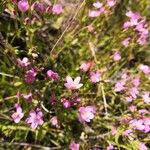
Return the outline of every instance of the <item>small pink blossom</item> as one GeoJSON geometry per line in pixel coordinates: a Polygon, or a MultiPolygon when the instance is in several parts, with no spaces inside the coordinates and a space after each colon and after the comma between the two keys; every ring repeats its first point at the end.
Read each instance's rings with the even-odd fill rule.
{"type": "Polygon", "coordinates": [[[88,122],[90,122],[94,117],[95,112],[96,114],[96,107],[94,106],[87,106],[85,107],[80,107],[79,109],[79,113],[78,118],[81,123],[88,122]]]}
{"type": "Polygon", "coordinates": [[[143,118],[143,121],[145,126],[144,130],[144,133],[146,133],[150,132],[150,117],[145,117],[147,118],[143,118]]]}
{"type": "Polygon", "coordinates": [[[126,21],[123,25],[124,30],[125,29],[127,29],[131,26],[131,22],[130,21],[126,21]]]}
{"type": "Polygon", "coordinates": [[[90,79],[92,83],[96,83],[100,81],[101,79],[101,73],[98,71],[94,72],[91,72],[90,75],[90,79]]]}
{"type": "Polygon", "coordinates": [[[77,143],[73,142],[72,141],[69,147],[70,150],[79,150],[79,146],[81,146],[77,143]]]}
{"type": "Polygon", "coordinates": [[[138,91],[137,87],[132,87],[129,91],[130,95],[135,99],[136,99],[139,93],[139,89],[138,91]]]}
{"type": "Polygon", "coordinates": [[[133,135],[133,130],[129,129],[127,131],[126,129],[123,133],[124,136],[128,137],[132,137],[133,135]]]}
{"type": "Polygon", "coordinates": [[[93,6],[98,9],[102,7],[104,5],[98,1],[94,3],[93,2],[93,6]]]}
{"type": "Polygon", "coordinates": [[[132,102],[133,100],[134,99],[130,96],[128,96],[125,98],[127,102],[132,102]]]}
{"type": "Polygon", "coordinates": [[[108,145],[110,146],[107,146],[106,150],[114,150],[114,146],[111,144],[108,145]]]}
{"type": "Polygon", "coordinates": [[[88,61],[90,62],[85,62],[81,64],[80,69],[81,70],[84,72],[90,71],[88,70],[91,68],[92,64],[92,62],[88,61]]]}
{"type": "Polygon", "coordinates": [[[61,98],[61,102],[62,102],[64,107],[66,108],[70,108],[71,107],[71,103],[70,100],[69,100],[65,98],[61,98]]]}
{"type": "Polygon", "coordinates": [[[136,87],[138,87],[140,84],[140,79],[141,78],[137,77],[135,78],[131,81],[133,86],[136,87]]]}
{"type": "Polygon", "coordinates": [[[15,104],[16,112],[14,112],[11,116],[13,120],[15,123],[19,123],[22,118],[23,118],[24,114],[22,111],[22,109],[20,105],[19,104],[15,104]]]}
{"type": "Polygon", "coordinates": [[[104,13],[105,11],[106,13],[105,8],[106,7],[101,7],[99,10],[100,14],[104,13]]]}
{"type": "Polygon", "coordinates": [[[26,57],[25,57],[21,60],[22,59],[17,59],[18,64],[22,67],[26,67],[31,64],[29,61],[30,60],[26,57]]]}
{"type": "Polygon", "coordinates": [[[55,4],[54,6],[53,4],[52,10],[53,14],[59,15],[60,14],[63,12],[63,8],[61,4],[55,4]]]}
{"type": "Polygon", "coordinates": [[[125,83],[121,81],[117,81],[115,85],[114,90],[116,92],[120,92],[125,90],[126,89],[125,84],[125,83]]]}
{"type": "Polygon", "coordinates": [[[138,150],[148,150],[148,149],[144,143],[140,143],[138,146],[138,150]]]}
{"type": "Polygon", "coordinates": [[[145,109],[141,109],[138,111],[140,115],[143,115],[148,114],[148,111],[145,109]]]}
{"type": "Polygon", "coordinates": [[[142,97],[144,101],[146,104],[150,104],[150,93],[148,92],[144,92],[142,95],[142,97]]]}
{"type": "Polygon", "coordinates": [[[37,108],[36,111],[32,110],[30,111],[29,116],[26,120],[27,123],[30,124],[31,124],[31,128],[34,129],[36,129],[38,126],[43,124],[44,123],[43,118],[43,114],[41,110],[42,109],[37,108]]]}
{"type": "Polygon", "coordinates": [[[141,45],[142,45],[146,44],[147,40],[147,36],[145,37],[146,36],[141,36],[137,39],[137,43],[141,45]]]}
{"type": "Polygon", "coordinates": [[[72,90],[78,89],[82,87],[84,85],[80,83],[81,77],[77,77],[73,80],[70,76],[67,76],[66,79],[67,82],[64,84],[67,89],[72,90]]]}
{"type": "Polygon", "coordinates": [[[148,74],[150,73],[150,67],[148,65],[140,64],[138,68],[138,69],[142,71],[143,73],[148,74]]]}
{"type": "Polygon", "coordinates": [[[128,80],[128,74],[126,72],[121,74],[121,79],[123,79],[124,83],[128,80]]]}
{"type": "Polygon", "coordinates": [[[141,17],[139,13],[130,11],[129,10],[126,14],[126,17],[127,15],[130,19],[131,26],[138,25],[138,21],[141,17]]]}
{"type": "Polygon", "coordinates": [[[90,17],[94,17],[92,18],[100,16],[101,12],[100,14],[100,11],[96,10],[90,10],[88,16],[90,17]]]}
{"type": "Polygon", "coordinates": [[[125,39],[122,41],[122,44],[126,47],[128,47],[130,39],[132,38],[129,37],[125,39]]]}
{"type": "Polygon", "coordinates": [[[20,0],[18,3],[18,8],[21,12],[25,12],[29,9],[29,5],[28,0],[20,0]]]}
{"type": "Polygon", "coordinates": [[[35,81],[35,78],[37,74],[36,70],[33,68],[31,69],[27,71],[26,71],[25,75],[25,79],[26,83],[31,84],[35,81]]]}
{"type": "Polygon", "coordinates": [[[121,58],[121,56],[119,52],[115,52],[112,56],[113,60],[115,61],[119,61],[121,58]]]}
{"type": "Polygon", "coordinates": [[[129,109],[131,112],[135,112],[137,110],[136,107],[137,106],[131,105],[129,108],[129,109]]]}
{"type": "Polygon", "coordinates": [[[131,124],[134,128],[135,129],[142,131],[144,131],[145,127],[144,122],[142,119],[136,120],[138,119],[135,119],[131,121],[131,124]]]}
{"type": "Polygon", "coordinates": [[[55,116],[51,118],[50,121],[53,126],[59,127],[58,122],[58,120],[56,116],[55,116]]]}
{"type": "Polygon", "coordinates": [[[55,72],[51,70],[48,70],[47,72],[47,76],[52,79],[54,80],[58,80],[59,76],[58,73],[55,72]]]}
{"type": "Polygon", "coordinates": [[[116,0],[107,0],[107,3],[109,7],[113,7],[116,3],[116,0]]]}
{"type": "Polygon", "coordinates": [[[135,30],[139,32],[143,32],[144,29],[145,31],[145,20],[141,20],[136,27],[135,30]]]}
{"type": "Polygon", "coordinates": [[[115,135],[117,132],[117,130],[114,126],[111,130],[112,135],[115,135]]]}

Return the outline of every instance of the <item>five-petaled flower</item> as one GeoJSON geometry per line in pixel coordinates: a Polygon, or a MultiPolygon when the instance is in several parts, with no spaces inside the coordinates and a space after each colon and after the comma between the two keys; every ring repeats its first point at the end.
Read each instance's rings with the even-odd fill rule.
{"type": "Polygon", "coordinates": [[[78,89],[84,85],[80,83],[81,77],[77,77],[73,80],[70,76],[67,76],[66,79],[67,82],[64,84],[67,89],[72,90],[78,89]]]}
{"type": "Polygon", "coordinates": [[[14,112],[11,116],[13,120],[15,123],[19,123],[22,118],[23,118],[24,114],[22,111],[22,109],[20,105],[19,104],[15,104],[16,112],[14,112]]]}
{"type": "Polygon", "coordinates": [[[76,144],[73,140],[73,142],[71,142],[69,147],[70,149],[71,150],[79,150],[79,146],[80,146],[77,142],[76,144]]]}
{"type": "Polygon", "coordinates": [[[43,114],[40,108],[37,108],[35,111],[33,110],[30,111],[29,116],[26,120],[27,123],[32,125],[31,126],[32,129],[36,129],[38,126],[43,124],[44,123],[43,118],[43,114]]]}
{"type": "Polygon", "coordinates": [[[88,106],[84,107],[80,107],[79,109],[79,113],[78,118],[81,123],[90,122],[94,117],[95,112],[96,114],[96,107],[94,106],[88,106]]]}

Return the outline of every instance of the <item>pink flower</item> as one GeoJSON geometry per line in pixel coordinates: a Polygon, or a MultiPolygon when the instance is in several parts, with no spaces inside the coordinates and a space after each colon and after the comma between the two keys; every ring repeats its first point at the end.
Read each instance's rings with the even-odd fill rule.
{"type": "Polygon", "coordinates": [[[115,61],[119,61],[121,58],[121,56],[119,52],[115,52],[112,56],[113,60],[115,61]]]}
{"type": "Polygon", "coordinates": [[[59,127],[58,122],[58,120],[56,116],[55,116],[51,118],[50,121],[53,126],[59,127]]]}
{"type": "Polygon", "coordinates": [[[40,125],[42,125],[44,121],[43,120],[43,113],[42,112],[38,107],[35,112],[34,110],[30,111],[29,116],[26,120],[27,123],[30,124],[31,124],[31,128],[34,129],[35,129],[40,125]]]}
{"type": "Polygon", "coordinates": [[[138,148],[138,150],[148,150],[148,149],[144,143],[139,143],[138,148]]]}
{"type": "Polygon", "coordinates": [[[72,90],[78,89],[84,85],[80,83],[79,83],[81,79],[81,77],[76,77],[73,82],[73,79],[69,76],[67,76],[66,79],[67,82],[64,84],[67,89],[72,90]]]}
{"type": "Polygon", "coordinates": [[[31,102],[32,100],[32,93],[31,92],[28,94],[22,94],[23,98],[31,102]]]}
{"type": "Polygon", "coordinates": [[[135,112],[136,110],[136,106],[132,105],[129,107],[129,109],[131,112],[135,112]]]}
{"type": "Polygon", "coordinates": [[[150,104],[150,93],[148,92],[144,92],[144,94],[142,94],[142,97],[144,101],[146,104],[150,104]]]}
{"type": "Polygon", "coordinates": [[[26,67],[31,64],[29,61],[30,60],[26,57],[25,57],[21,60],[22,59],[17,59],[18,64],[22,67],[26,67]]]}
{"type": "Polygon", "coordinates": [[[98,9],[102,7],[103,5],[103,4],[97,1],[98,2],[93,3],[93,6],[98,9]]]}
{"type": "Polygon", "coordinates": [[[139,93],[138,89],[136,88],[138,87],[132,87],[129,91],[130,95],[135,99],[136,99],[139,93]]]}
{"type": "Polygon", "coordinates": [[[129,96],[125,98],[127,101],[128,102],[132,102],[133,100],[134,99],[130,96],[129,96]]]}
{"type": "Polygon", "coordinates": [[[107,150],[114,150],[114,146],[111,144],[110,143],[108,147],[107,145],[107,150]]]}
{"type": "Polygon", "coordinates": [[[114,90],[116,92],[120,92],[126,89],[125,84],[125,83],[121,81],[117,81],[115,85],[114,90]]]}
{"type": "Polygon", "coordinates": [[[91,17],[96,17],[100,16],[101,12],[97,10],[90,10],[88,16],[91,17]]]}
{"type": "Polygon", "coordinates": [[[147,118],[143,118],[143,121],[145,126],[144,133],[146,133],[150,132],[150,117],[145,117],[147,118]]]}
{"type": "Polygon", "coordinates": [[[92,64],[92,62],[88,61],[90,62],[85,62],[81,64],[80,69],[81,70],[84,72],[86,72],[91,68],[92,64]]]}
{"type": "Polygon", "coordinates": [[[128,13],[127,11],[125,15],[130,18],[139,19],[140,17],[139,13],[135,12],[137,13],[133,13],[132,11],[128,11],[128,13]]]}
{"type": "Polygon", "coordinates": [[[53,4],[52,10],[53,14],[54,14],[58,15],[62,13],[63,9],[61,4],[55,4],[54,6],[53,4]]]}
{"type": "Polygon", "coordinates": [[[135,119],[131,121],[131,125],[136,129],[142,131],[144,131],[145,127],[144,122],[141,118],[140,120],[135,119]]]}
{"type": "Polygon", "coordinates": [[[137,24],[135,30],[139,32],[143,32],[145,29],[144,25],[145,27],[145,20],[141,20],[138,24],[138,26],[137,24]]]}
{"type": "Polygon", "coordinates": [[[123,25],[123,28],[126,29],[127,29],[132,25],[130,21],[126,21],[123,25]]]}
{"type": "Polygon", "coordinates": [[[111,130],[112,135],[115,135],[117,132],[117,130],[114,126],[111,130]]]}
{"type": "Polygon", "coordinates": [[[140,115],[143,115],[148,114],[148,111],[145,109],[141,109],[138,111],[140,115]]]}
{"type": "Polygon", "coordinates": [[[146,44],[148,36],[149,35],[139,34],[139,38],[137,40],[138,44],[142,45],[146,44]]]}
{"type": "Polygon", "coordinates": [[[126,47],[128,47],[130,39],[132,38],[129,37],[125,39],[122,41],[122,44],[126,47]]]}
{"type": "Polygon", "coordinates": [[[71,103],[68,99],[64,98],[61,98],[61,102],[62,102],[64,107],[66,108],[70,108],[71,107],[71,103]]]}
{"type": "Polygon", "coordinates": [[[150,67],[147,65],[142,64],[140,65],[139,65],[138,69],[142,71],[143,73],[148,74],[150,73],[150,67]]]}
{"type": "Polygon", "coordinates": [[[126,129],[123,133],[124,136],[129,137],[133,136],[133,130],[129,129],[127,131],[126,129]]]}
{"type": "Polygon", "coordinates": [[[23,112],[22,114],[22,109],[19,104],[15,104],[16,112],[14,112],[11,116],[13,120],[15,123],[19,123],[22,118],[23,118],[24,114],[23,112]]]}
{"type": "Polygon", "coordinates": [[[138,87],[140,84],[140,79],[141,78],[137,77],[135,78],[131,81],[134,87],[138,87]]]}
{"type": "Polygon", "coordinates": [[[126,17],[127,15],[130,19],[131,26],[138,25],[138,21],[141,17],[139,13],[130,11],[129,10],[126,14],[126,17]]]}
{"type": "Polygon", "coordinates": [[[78,144],[74,142],[72,142],[69,147],[70,150],[79,150],[79,144],[78,144]]]}
{"type": "Polygon", "coordinates": [[[47,76],[52,79],[54,80],[58,80],[59,76],[58,73],[55,72],[51,70],[48,70],[47,72],[47,76]]]}
{"type": "Polygon", "coordinates": [[[18,3],[18,8],[21,12],[25,12],[29,9],[29,5],[28,0],[20,0],[18,3]]]}
{"type": "Polygon", "coordinates": [[[31,84],[35,81],[35,78],[37,74],[36,70],[33,68],[31,69],[27,71],[26,71],[25,75],[25,79],[26,83],[31,84]]]}
{"type": "Polygon", "coordinates": [[[92,83],[96,83],[100,81],[101,79],[101,73],[97,71],[95,72],[91,72],[90,75],[90,79],[92,83]]]}
{"type": "Polygon", "coordinates": [[[109,7],[113,7],[116,3],[116,0],[107,0],[107,3],[109,7]]]}
{"type": "Polygon", "coordinates": [[[79,109],[79,113],[78,118],[81,123],[88,122],[90,122],[94,117],[95,112],[96,114],[96,107],[92,106],[87,106],[85,107],[80,107],[79,109]]]}

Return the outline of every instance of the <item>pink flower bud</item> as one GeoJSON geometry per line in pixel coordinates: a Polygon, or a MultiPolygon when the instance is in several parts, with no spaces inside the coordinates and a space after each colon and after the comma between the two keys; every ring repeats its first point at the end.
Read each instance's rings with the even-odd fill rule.
{"type": "Polygon", "coordinates": [[[54,14],[58,15],[62,13],[63,9],[61,4],[55,4],[54,6],[53,4],[52,10],[53,14],[54,14]]]}
{"type": "Polygon", "coordinates": [[[29,8],[29,4],[27,0],[20,0],[18,3],[18,9],[22,12],[26,12],[29,8]]]}

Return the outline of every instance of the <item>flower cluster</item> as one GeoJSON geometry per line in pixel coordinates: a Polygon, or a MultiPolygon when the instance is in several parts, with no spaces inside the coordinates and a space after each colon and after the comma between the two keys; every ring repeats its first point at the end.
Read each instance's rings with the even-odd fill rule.
{"type": "MultiPolygon", "coordinates": [[[[126,15],[129,19],[129,21],[126,21],[123,26],[126,31],[129,27],[132,27],[133,29],[137,34],[137,43],[141,45],[142,45],[146,44],[148,37],[149,32],[147,28],[146,20],[144,19],[142,19],[141,15],[137,12],[128,11],[126,14],[126,15]]],[[[129,44],[128,43],[130,39],[131,38],[127,38],[127,40],[126,38],[124,42],[123,42],[125,46],[129,44]]]]}
{"type": "Polygon", "coordinates": [[[26,12],[30,9],[31,11],[35,11],[33,10],[40,12],[44,12],[48,13],[50,12],[57,15],[61,14],[63,12],[63,8],[61,4],[56,4],[52,5],[50,1],[49,3],[41,2],[38,1],[34,2],[30,7],[28,0],[21,0],[17,1],[14,1],[12,2],[17,3],[18,8],[21,12],[25,13],[26,12]]]}
{"type": "Polygon", "coordinates": [[[105,7],[104,4],[98,1],[93,3],[93,5],[95,10],[90,10],[88,16],[91,17],[97,17],[106,12],[107,12],[106,9],[107,7],[111,7],[110,8],[116,5],[116,0],[107,0],[107,3],[105,7]]]}

